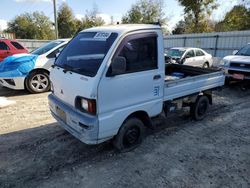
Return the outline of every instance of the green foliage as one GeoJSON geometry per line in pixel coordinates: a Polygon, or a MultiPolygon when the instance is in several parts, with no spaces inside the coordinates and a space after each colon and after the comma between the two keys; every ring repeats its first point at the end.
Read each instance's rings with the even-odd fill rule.
{"type": "Polygon", "coordinates": [[[250,9],[248,9],[244,6],[242,5],[238,5],[236,6],[235,6],[227,13],[222,21],[217,23],[215,27],[215,30],[218,31],[228,31],[245,30],[250,29],[250,9]]]}
{"type": "Polygon", "coordinates": [[[7,32],[15,33],[15,34],[17,38],[26,39],[42,39],[46,40],[55,38],[54,37],[54,33],[52,28],[52,24],[49,18],[50,17],[45,16],[44,13],[40,12],[33,12],[32,14],[28,13],[25,13],[15,17],[15,19],[9,22],[6,31],[7,32]]]}
{"type": "Polygon", "coordinates": [[[77,32],[84,29],[93,27],[98,26],[104,25],[104,20],[100,17],[98,15],[98,9],[95,5],[91,11],[86,11],[86,13],[83,19],[79,20],[75,18],[71,9],[66,3],[63,3],[59,10],[58,17],[58,22],[59,36],[62,38],[67,38],[71,37],[77,32]]]}
{"type": "Polygon", "coordinates": [[[176,24],[176,25],[173,31],[172,30],[172,34],[184,34],[186,31],[186,25],[185,21],[181,20],[176,24]]]}
{"type": "Polygon", "coordinates": [[[131,8],[127,13],[127,14],[123,16],[122,21],[122,23],[151,23],[155,22],[160,21],[161,24],[164,25],[166,24],[166,19],[165,15],[163,11],[164,4],[162,0],[141,0],[137,1],[134,5],[133,4],[131,8]]]}
{"type": "Polygon", "coordinates": [[[93,27],[100,26],[105,24],[104,20],[100,17],[98,15],[98,8],[96,7],[94,7],[93,10],[89,11],[86,12],[85,16],[82,20],[81,30],[82,29],[84,29],[93,27]]]}
{"type": "Polygon", "coordinates": [[[209,20],[209,16],[210,16],[213,10],[217,8],[216,0],[178,0],[181,6],[182,5],[184,7],[185,19],[185,26],[186,24],[185,32],[192,33],[198,33],[207,32],[211,32],[213,29],[209,20]]]}
{"type": "Polygon", "coordinates": [[[71,8],[65,3],[63,3],[60,7],[58,13],[57,22],[58,20],[58,28],[59,38],[68,38],[72,37],[75,33],[77,29],[76,24],[77,24],[75,20],[76,20],[74,16],[71,8]]]}

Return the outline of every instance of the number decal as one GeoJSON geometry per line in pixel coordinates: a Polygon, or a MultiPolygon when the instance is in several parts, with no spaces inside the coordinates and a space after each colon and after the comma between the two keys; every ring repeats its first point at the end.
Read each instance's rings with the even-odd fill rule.
{"type": "Polygon", "coordinates": [[[160,90],[160,86],[155,86],[153,92],[154,97],[155,96],[159,96],[160,90]]]}

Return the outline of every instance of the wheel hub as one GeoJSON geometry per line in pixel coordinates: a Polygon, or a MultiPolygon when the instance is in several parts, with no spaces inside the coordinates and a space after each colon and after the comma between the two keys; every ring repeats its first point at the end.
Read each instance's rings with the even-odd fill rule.
{"type": "Polygon", "coordinates": [[[31,83],[32,88],[36,91],[41,91],[45,90],[48,86],[49,82],[47,78],[47,77],[42,74],[38,74],[36,75],[32,78],[31,83]]]}

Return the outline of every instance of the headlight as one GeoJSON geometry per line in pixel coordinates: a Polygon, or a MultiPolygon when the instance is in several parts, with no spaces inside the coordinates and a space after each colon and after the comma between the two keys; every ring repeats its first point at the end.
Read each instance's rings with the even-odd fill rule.
{"type": "Polygon", "coordinates": [[[88,102],[87,100],[82,98],[81,101],[81,106],[84,110],[88,111],[88,105],[89,107],[88,102]]]}
{"type": "Polygon", "coordinates": [[[224,67],[228,67],[230,65],[230,61],[228,60],[222,59],[220,62],[220,66],[224,67]]]}

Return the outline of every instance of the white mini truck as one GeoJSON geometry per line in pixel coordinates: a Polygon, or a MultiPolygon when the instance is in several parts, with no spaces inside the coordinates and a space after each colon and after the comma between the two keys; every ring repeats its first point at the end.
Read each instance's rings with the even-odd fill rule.
{"type": "Polygon", "coordinates": [[[142,140],[145,127],[154,127],[151,119],[158,116],[163,112],[167,113],[185,106],[190,106],[192,116],[197,120],[203,119],[210,104],[212,104],[212,90],[224,85],[225,76],[223,72],[221,71],[174,64],[165,64],[164,57],[163,35],[160,26],[156,25],[119,25],[115,26],[99,27],[85,30],[72,39],[58,57],[51,71],[50,77],[52,84],[52,92],[49,96],[49,104],[52,114],[62,127],[84,143],[89,144],[97,144],[112,139],[115,147],[120,150],[125,151],[135,148],[142,140]]]}

